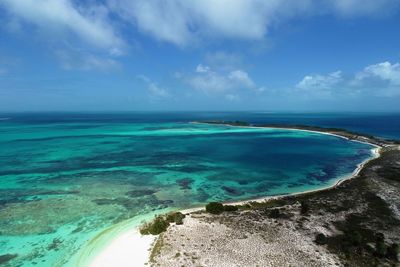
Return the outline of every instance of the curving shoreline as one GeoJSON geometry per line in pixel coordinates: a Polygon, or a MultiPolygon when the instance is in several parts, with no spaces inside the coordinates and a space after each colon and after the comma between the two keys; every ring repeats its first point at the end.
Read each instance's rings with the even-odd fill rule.
{"type": "MultiPolygon", "coordinates": [[[[138,230],[140,223],[132,223],[133,219],[121,223],[121,225],[113,226],[103,231],[94,239],[89,242],[89,247],[84,249],[85,253],[80,253],[79,259],[76,266],[81,266],[102,267],[118,265],[119,266],[145,266],[149,259],[151,250],[158,236],[149,236],[145,237],[140,234],[138,230]]],[[[241,205],[251,202],[258,202],[267,201],[273,199],[277,199],[289,196],[294,196],[327,190],[337,187],[347,180],[355,178],[367,163],[372,160],[380,157],[380,152],[381,146],[367,141],[354,140],[338,134],[322,131],[292,128],[278,127],[244,126],[238,126],[226,124],[220,124],[225,126],[245,128],[259,128],[279,129],[309,132],[334,136],[340,138],[356,142],[365,143],[375,147],[371,149],[372,155],[357,165],[357,168],[350,174],[340,177],[331,184],[321,188],[303,191],[289,194],[277,195],[238,201],[228,201],[223,203],[228,204],[241,205]]],[[[186,214],[196,211],[204,209],[204,206],[181,210],[179,211],[186,214]]],[[[190,123],[209,124],[204,122],[192,122],[190,123]]]]}

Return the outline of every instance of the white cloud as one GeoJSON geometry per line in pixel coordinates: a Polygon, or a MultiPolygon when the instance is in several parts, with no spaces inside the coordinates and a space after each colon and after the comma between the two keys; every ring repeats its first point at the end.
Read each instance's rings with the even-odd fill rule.
{"type": "Polygon", "coordinates": [[[398,7],[400,0],[274,0],[192,0],[161,0],[157,1],[141,0],[108,0],[109,7],[124,20],[129,22],[137,27],[139,31],[150,35],[159,40],[169,42],[179,46],[183,46],[205,39],[209,42],[211,38],[220,39],[260,40],[265,38],[271,28],[282,22],[298,17],[333,14],[343,17],[364,16],[380,16],[385,15],[398,7]]]}
{"type": "Polygon", "coordinates": [[[389,62],[383,62],[377,64],[371,65],[366,67],[361,71],[356,74],[354,78],[350,83],[351,86],[361,92],[369,92],[374,95],[390,97],[400,95],[400,63],[396,63],[392,64],[389,62]]]}
{"type": "Polygon", "coordinates": [[[338,71],[325,75],[316,74],[305,76],[301,81],[297,83],[296,87],[299,91],[307,94],[311,96],[329,96],[333,95],[340,96],[347,96],[364,94],[368,95],[383,96],[389,97],[393,96],[400,95],[400,63],[382,62],[365,67],[364,69],[354,74],[351,74],[346,77],[343,76],[342,72],[338,71]]]}
{"type": "Polygon", "coordinates": [[[184,76],[179,76],[182,78],[190,85],[195,89],[200,90],[206,93],[206,94],[221,93],[228,91],[244,89],[255,89],[256,85],[250,77],[247,72],[239,69],[227,72],[219,72],[212,70],[209,66],[205,66],[201,64],[199,64],[192,75],[184,76]]]}
{"type": "Polygon", "coordinates": [[[61,40],[72,34],[67,40],[71,42],[77,37],[92,46],[107,50],[111,55],[121,55],[126,49],[126,43],[118,33],[118,29],[126,29],[125,25],[131,25],[140,32],[148,35],[158,40],[165,41],[180,46],[185,46],[204,41],[211,42],[215,39],[232,40],[264,40],[270,30],[277,27],[280,23],[303,17],[335,14],[343,17],[364,16],[381,16],[398,10],[399,0],[262,0],[142,0],[107,0],[99,1],[89,0],[85,1],[67,0],[0,0],[0,7],[4,8],[10,16],[6,23],[10,29],[17,30],[22,28],[20,22],[32,24],[52,38],[61,40]]]}
{"type": "Polygon", "coordinates": [[[341,71],[336,71],[326,75],[313,74],[315,75],[308,75],[303,78],[296,86],[298,88],[304,90],[329,90],[331,89],[338,84],[343,81],[342,75],[341,71]]]}
{"type": "MultiPolygon", "coordinates": [[[[124,42],[117,36],[116,32],[108,18],[108,11],[106,7],[92,2],[90,6],[79,5],[75,1],[73,5],[72,0],[43,0],[39,1],[33,0],[1,0],[0,5],[8,11],[14,24],[18,20],[35,25],[40,30],[48,33],[53,38],[57,38],[64,39],[65,35],[72,34],[92,46],[107,50],[111,54],[118,54],[122,53],[124,42]]],[[[70,38],[67,40],[72,40],[75,38],[70,38]]]]}
{"type": "Polygon", "coordinates": [[[242,86],[246,88],[251,88],[255,87],[255,83],[253,81],[249,76],[248,73],[242,70],[234,70],[229,73],[228,77],[232,82],[242,86]]]}
{"type": "Polygon", "coordinates": [[[196,68],[196,72],[201,73],[206,73],[210,71],[210,68],[208,66],[204,66],[201,64],[199,64],[196,68]]]}
{"type": "Polygon", "coordinates": [[[358,82],[364,81],[372,79],[378,79],[380,80],[389,82],[391,86],[400,86],[400,64],[398,63],[392,64],[389,62],[384,62],[373,65],[367,66],[364,70],[360,72],[356,75],[355,80],[358,82]]]}
{"type": "Polygon", "coordinates": [[[297,10],[302,11],[307,6],[308,0],[265,1],[257,0],[238,0],[234,1],[226,0],[195,0],[191,1],[181,0],[158,1],[138,0],[133,1],[129,0],[108,0],[109,5],[113,11],[120,15],[121,18],[134,24],[140,31],[150,35],[160,40],[165,41],[181,46],[185,45],[199,39],[212,37],[221,38],[256,40],[262,39],[268,31],[268,26],[275,20],[294,15],[297,10]]]}
{"type": "Polygon", "coordinates": [[[154,82],[146,76],[142,75],[139,75],[138,78],[146,83],[147,87],[146,88],[148,91],[153,100],[162,98],[166,98],[170,97],[170,95],[167,90],[166,90],[162,88],[156,83],[154,82]]]}

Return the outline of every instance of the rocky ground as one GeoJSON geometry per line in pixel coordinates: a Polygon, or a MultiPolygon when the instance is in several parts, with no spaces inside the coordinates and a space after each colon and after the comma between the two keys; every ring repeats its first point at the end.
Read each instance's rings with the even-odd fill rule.
{"type": "Polygon", "coordinates": [[[261,202],[250,202],[239,206],[237,211],[223,212],[219,214],[210,214],[203,210],[188,214],[181,225],[172,224],[157,240],[153,248],[149,265],[154,266],[400,266],[396,258],[400,241],[400,151],[397,146],[382,148],[380,158],[370,161],[361,171],[355,179],[348,180],[336,187],[328,190],[261,202]]]}

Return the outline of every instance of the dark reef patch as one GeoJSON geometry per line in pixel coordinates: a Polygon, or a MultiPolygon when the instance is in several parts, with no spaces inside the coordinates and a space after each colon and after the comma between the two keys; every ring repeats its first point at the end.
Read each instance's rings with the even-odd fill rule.
{"type": "Polygon", "coordinates": [[[55,190],[33,189],[2,189],[0,192],[0,207],[4,206],[11,203],[24,203],[33,201],[37,201],[41,199],[40,196],[49,196],[68,195],[77,194],[81,192],[77,190],[55,190]]]}
{"type": "Polygon", "coordinates": [[[62,240],[58,238],[54,238],[51,244],[49,244],[49,247],[48,245],[47,250],[53,250],[57,251],[59,250],[59,246],[62,244],[62,240]]]}
{"type": "Polygon", "coordinates": [[[180,179],[176,181],[178,185],[179,185],[181,189],[185,190],[187,189],[191,189],[192,183],[193,185],[194,180],[190,178],[182,178],[184,179],[180,179]]]}
{"type": "Polygon", "coordinates": [[[240,191],[235,188],[226,186],[222,186],[221,188],[227,193],[231,195],[240,195],[241,193],[240,191]]]}
{"type": "Polygon", "coordinates": [[[0,255],[0,264],[5,264],[7,263],[18,256],[17,254],[2,254],[4,255],[0,255]]]}

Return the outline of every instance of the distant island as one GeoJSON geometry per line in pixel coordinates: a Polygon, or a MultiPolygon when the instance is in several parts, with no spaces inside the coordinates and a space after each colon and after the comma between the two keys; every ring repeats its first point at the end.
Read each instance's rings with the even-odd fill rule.
{"type": "Polygon", "coordinates": [[[400,144],[400,140],[393,140],[375,137],[375,136],[366,134],[349,131],[345,129],[339,128],[330,128],[315,126],[304,125],[288,124],[252,124],[248,122],[244,121],[234,121],[213,120],[209,121],[197,121],[192,123],[199,123],[212,124],[233,126],[250,127],[266,128],[285,129],[300,130],[316,132],[322,133],[326,133],[343,137],[352,140],[368,143],[379,146],[383,147],[393,145],[400,144]]]}
{"type": "Polygon", "coordinates": [[[349,179],[343,179],[330,188],[291,195],[278,196],[232,203],[211,202],[203,208],[179,212],[157,217],[153,222],[148,223],[141,228],[143,233],[159,234],[152,247],[149,264],[155,266],[253,266],[398,266],[399,258],[400,226],[400,151],[399,142],[351,132],[342,129],[297,125],[276,125],[272,124],[254,125],[241,121],[203,121],[198,123],[218,124],[236,127],[265,127],[312,131],[340,136],[351,140],[368,143],[377,147],[377,155],[360,166],[349,179]]]}

